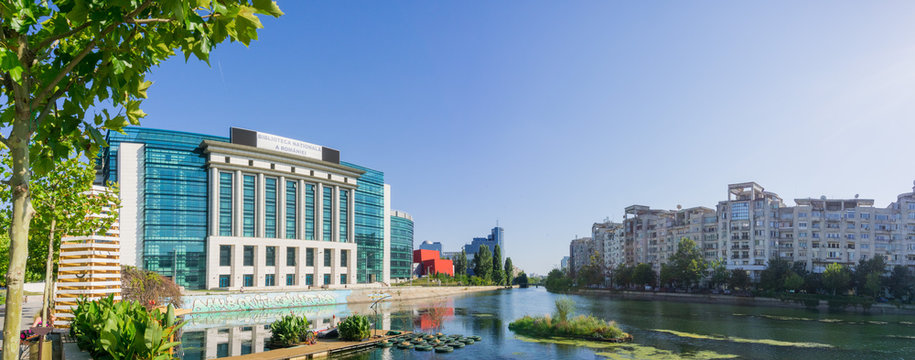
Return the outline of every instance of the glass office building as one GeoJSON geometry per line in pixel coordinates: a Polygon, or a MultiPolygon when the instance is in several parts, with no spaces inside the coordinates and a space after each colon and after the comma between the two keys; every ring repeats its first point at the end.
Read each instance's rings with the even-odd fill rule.
{"type": "MultiPolygon", "coordinates": [[[[181,132],[141,128],[126,128],[123,133],[109,132],[106,138],[109,146],[101,151],[99,160],[101,180],[105,183],[118,181],[118,164],[129,163],[133,166],[142,167],[143,177],[129,189],[143,194],[144,201],[137,204],[136,222],[145,226],[138,228],[128,228],[121,231],[135,231],[138,239],[133,252],[143,254],[140,259],[128,258],[129,265],[138,266],[172,278],[177,284],[193,289],[203,288],[205,273],[205,258],[208,210],[207,201],[207,179],[206,158],[198,147],[203,140],[229,141],[229,138],[181,132]],[[120,160],[122,143],[143,144],[145,151],[139,153],[129,146],[120,160]]],[[[128,196],[125,200],[137,199],[128,196]]],[[[130,249],[130,244],[124,244],[130,249]]]]}
{"type": "Polygon", "coordinates": [[[412,217],[405,212],[393,210],[390,218],[391,230],[391,257],[390,266],[392,279],[409,279],[411,276],[413,241],[413,231],[414,225],[412,217]]]}
{"type": "Polygon", "coordinates": [[[231,138],[167,130],[128,127],[123,133],[109,132],[106,137],[109,146],[100,151],[96,183],[117,182],[121,192],[121,263],[155,271],[190,289],[251,287],[255,288],[329,286],[358,282],[389,281],[389,266],[385,261],[390,244],[383,172],[339,161],[339,151],[282,137],[233,128],[231,138]]]}
{"type": "Polygon", "coordinates": [[[359,186],[355,192],[355,214],[356,218],[355,233],[357,248],[357,282],[362,283],[375,282],[384,279],[385,264],[384,260],[385,242],[384,218],[385,214],[384,187],[384,173],[376,170],[345,162],[340,163],[366,172],[359,179],[359,186]]]}

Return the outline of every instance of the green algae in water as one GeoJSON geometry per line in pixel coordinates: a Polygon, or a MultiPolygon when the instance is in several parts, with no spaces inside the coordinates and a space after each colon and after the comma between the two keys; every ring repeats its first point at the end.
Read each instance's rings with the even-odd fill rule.
{"type": "Polygon", "coordinates": [[[735,342],[740,343],[750,343],[777,346],[797,347],[806,348],[832,348],[832,345],[809,342],[791,342],[768,339],[749,339],[716,335],[706,335],[662,329],[653,329],[653,331],[661,332],[687,338],[714,340],[735,342]]]}
{"type": "Polygon", "coordinates": [[[596,355],[610,359],[637,359],[660,360],[677,360],[684,359],[705,360],[728,359],[738,358],[738,355],[728,354],[722,354],[710,351],[702,351],[678,354],[671,351],[632,343],[613,343],[563,338],[532,338],[519,335],[514,335],[517,339],[528,342],[542,343],[564,345],[579,347],[585,347],[600,350],[596,355]]]}

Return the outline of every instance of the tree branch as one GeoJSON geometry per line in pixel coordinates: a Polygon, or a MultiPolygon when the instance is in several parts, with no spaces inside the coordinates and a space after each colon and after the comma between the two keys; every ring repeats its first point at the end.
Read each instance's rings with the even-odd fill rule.
{"type": "Polygon", "coordinates": [[[36,53],[45,47],[50,45],[59,40],[73,35],[82,30],[86,28],[94,22],[88,21],[81,25],[66,32],[48,38],[38,44],[35,48],[36,53]]]}
{"type": "Polygon", "coordinates": [[[174,19],[153,18],[151,19],[131,19],[126,21],[127,23],[138,24],[160,23],[166,23],[176,21],[178,21],[174,19]]]}
{"type": "MultiPolygon", "coordinates": [[[[113,23],[106,27],[103,31],[99,33],[97,37],[88,43],[84,49],[78,54],[56,75],[54,79],[43,88],[33,100],[37,103],[43,103],[49,95],[60,81],[82,61],[96,46],[98,39],[104,38],[108,34],[127,20],[122,21],[113,23]]],[[[147,0],[135,10],[124,16],[124,19],[131,19],[152,4],[152,0],[147,0]]]]}

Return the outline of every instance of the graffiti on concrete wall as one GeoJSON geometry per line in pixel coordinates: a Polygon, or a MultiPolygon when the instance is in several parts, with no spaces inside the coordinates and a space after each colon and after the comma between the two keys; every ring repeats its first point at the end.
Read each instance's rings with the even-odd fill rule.
{"type": "Polygon", "coordinates": [[[279,293],[261,293],[214,295],[185,296],[186,303],[190,303],[191,310],[195,313],[232,311],[241,311],[262,309],[341,304],[346,302],[351,290],[336,290],[332,291],[314,291],[279,293]]]}

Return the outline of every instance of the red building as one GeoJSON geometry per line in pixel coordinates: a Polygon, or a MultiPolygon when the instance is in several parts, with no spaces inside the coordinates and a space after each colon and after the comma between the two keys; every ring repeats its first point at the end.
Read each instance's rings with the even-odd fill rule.
{"type": "Polygon", "coordinates": [[[454,275],[454,269],[452,260],[442,259],[441,260],[439,251],[433,250],[418,249],[413,251],[413,263],[420,263],[419,270],[421,276],[443,273],[452,276],[454,275]]]}

